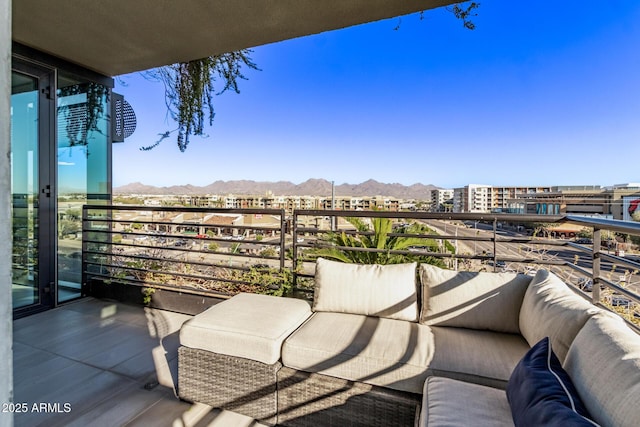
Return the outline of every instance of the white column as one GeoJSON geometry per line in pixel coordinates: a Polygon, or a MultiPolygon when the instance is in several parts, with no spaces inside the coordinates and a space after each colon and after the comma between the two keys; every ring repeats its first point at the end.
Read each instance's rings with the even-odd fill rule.
{"type": "MultiPolygon", "coordinates": [[[[11,229],[12,220],[10,215],[11,197],[10,138],[10,111],[11,89],[10,85],[11,63],[11,0],[0,0],[0,405],[11,402],[13,398],[12,310],[11,265],[12,240],[11,229]]],[[[13,414],[0,411],[0,426],[13,426],[13,414]]]]}

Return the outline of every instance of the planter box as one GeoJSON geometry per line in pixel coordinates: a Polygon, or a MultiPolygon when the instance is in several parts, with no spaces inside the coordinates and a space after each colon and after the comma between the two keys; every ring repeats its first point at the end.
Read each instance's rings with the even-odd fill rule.
{"type": "Polygon", "coordinates": [[[223,298],[208,296],[194,294],[177,290],[155,289],[151,295],[151,301],[147,304],[144,303],[145,295],[144,291],[150,288],[135,284],[127,284],[120,282],[112,281],[108,283],[98,280],[91,280],[82,286],[83,295],[103,299],[111,299],[127,303],[139,305],[145,305],[152,308],[193,315],[198,314],[219,302],[223,301],[223,298]]]}

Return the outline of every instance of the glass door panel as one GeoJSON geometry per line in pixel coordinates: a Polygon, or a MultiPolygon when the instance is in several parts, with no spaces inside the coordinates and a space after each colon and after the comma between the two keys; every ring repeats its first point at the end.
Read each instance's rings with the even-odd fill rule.
{"type": "Polygon", "coordinates": [[[107,86],[79,79],[73,74],[14,58],[12,64],[11,125],[11,155],[13,248],[12,273],[14,318],[17,318],[50,308],[61,302],[81,297],[82,267],[82,204],[108,204],[110,200],[110,163],[109,118],[108,113],[110,90],[107,86]]]}
{"type": "Polygon", "coordinates": [[[38,256],[39,229],[39,158],[39,103],[38,78],[19,73],[14,71],[12,75],[11,110],[10,109],[11,131],[12,214],[13,223],[12,289],[14,309],[40,303],[38,256]]]}
{"type": "Polygon", "coordinates": [[[58,189],[57,200],[58,230],[57,246],[58,284],[58,302],[64,302],[81,296],[82,262],[82,204],[107,204],[110,199],[109,168],[108,117],[106,113],[108,105],[109,89],[99,84],[80,82],[60,71],[58,78],[57,105],[57,162],[58,189]]]}

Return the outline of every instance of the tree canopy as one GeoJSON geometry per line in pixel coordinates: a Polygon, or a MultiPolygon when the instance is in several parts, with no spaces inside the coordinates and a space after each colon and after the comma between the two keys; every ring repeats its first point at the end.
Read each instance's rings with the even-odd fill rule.
{"type": "Polygon", "coordinates": [[[375,264],[395,264],[416,261],[440,266],[444,266],[443,260],[434,257],[415,254],[399,254],[394,251],[406,251],[414,247],[420,247],[432,252],[438,252],[438,243],[434,240],[429,238],[417,237],[417,235],[433,233],[426,225],[416,223],[393,230],[393,221],[388,218],[373,218],[371,222],[372,230],[368,223],[359,218],[345,218],[349,223],[355,227],[357,233],[336,232],[328,234],[319,242],[324,246],[314,249],[309,253],[314,257],[323,257],[346,263],[375,264]]]}

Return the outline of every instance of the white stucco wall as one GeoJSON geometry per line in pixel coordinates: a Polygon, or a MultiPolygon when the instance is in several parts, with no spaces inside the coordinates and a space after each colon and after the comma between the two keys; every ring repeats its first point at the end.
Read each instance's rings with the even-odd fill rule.
{"type": "MultiPolygon", "coordinates": [[[[11,51],[11,0],[0,0],[0,405],[13,401],[12,338],[12,303],[11,280],[11,241],[10,194],[11,190],[10,171],[10,89],[11,51]]],[[[0,411],[0,426],[13,426],[13,418],[12,414],[0,411]]]]}

